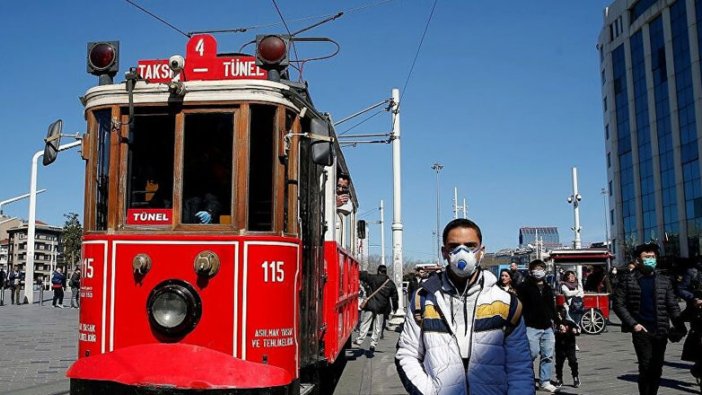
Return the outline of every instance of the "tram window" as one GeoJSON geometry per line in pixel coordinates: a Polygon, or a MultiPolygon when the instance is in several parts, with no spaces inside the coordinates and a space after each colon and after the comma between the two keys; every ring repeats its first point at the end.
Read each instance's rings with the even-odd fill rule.
{"type": "Polygon", "coordinates": [[[111,121],[111,110],[107,109],[94,112],[97,125],[98,159],[96,171],[95,190],[95,230],[107,230],[108,195],[109,179],[110,155],[111,121]]]}
{"type": "Polygon", "coordinates": [[[183,179],[183,198],[181,218],[182,223],[207,224],[230,223],[231,219],[232,185],[232,157],[234,117],[234,113],[192,113],[185,116],[184,136],[183,179]]]}
{"type": "Polygon", "coordinates": [[[175,133],[175,117],[171,115],[160,115],[137,115],[134,120],[132,141],[129,146],[128,185],[127,208],[171,208],[173,192],[173,164],[175,133]]]}
{"type": "Polygon", "coordinates": [[[272,230],[273,180],[274,150],[274,140],[276,108],[272,106],[260,105],[251,105],[250,139],[250,157],[249,190],[248,202],[249,206],[248,229],[255,231],[263,231],[272,230]]]}

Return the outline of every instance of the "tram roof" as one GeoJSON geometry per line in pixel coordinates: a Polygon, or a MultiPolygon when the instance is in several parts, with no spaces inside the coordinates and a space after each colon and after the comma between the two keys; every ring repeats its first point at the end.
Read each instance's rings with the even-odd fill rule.
{"type": "Polygon", "coordinates": [[[576,263],[580,262],[585,263],[605,263],[614,256],[605,248],[586,248],[584,249],[566,249],[552,250],[550,253],[550,259],[552,259],[554,263],[576,263]]]}
{"type": "MultiPolygon", "coordinates": [[[[214,81],[193,81],[183,82],[187,93],[181,97],[175,97],[179,104],[231,101],[248,101],[265,102],[284,105],[300,111],[298,107],[284,96],[283,92],[291,90],[291,87],[285,84],[266,80],[218,80],[214,81]]],[[[129,105],[129,95],[123,82],[119,84],[103,85],[90,88],[82,99],[86,110],[109,105],[129,105]]],[[[155,104],[161,104],[166,105],[173,102],[174,98],[166,83],[148,83],[144,81],[139,81],[135,84],[133,99],[134,105],[155,104]]]]}

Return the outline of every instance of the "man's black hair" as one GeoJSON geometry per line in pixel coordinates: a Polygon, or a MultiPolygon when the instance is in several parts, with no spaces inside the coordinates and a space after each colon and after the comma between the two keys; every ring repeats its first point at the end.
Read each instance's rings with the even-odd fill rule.
{"type": "Polygon", "coordinates": [[[647,243],[641,244],[637,246],[636,247],[634,251],[634,258],[638,260],[641,254],[641,253],[648,252],[653,252],[658,258],[659,254],[659,247],[656,243],[650,242],[651,243],[647,243]]]}
{"type": "Polygon", "coordinates": [[[387,269],[386,265],[382,265],[382,264],[378,266],[377,271],[378,274],[387,274],[387,269]]]}
{"type": "Polygon", "coordinates": [[[482,245],[482,234],[480,229],[478,225],[474,222],[468,219],[463,218],[459,218],[453,220],[446,225],[443,231],[442,239],[445,246],[448,235],[450,231],[456,228],[469,228],[475,230],[479,239],[479,240],[482,245]]]}
{"type": "Polygon", "coordinates": [[[546,265],[544,261],[537,259],[535,259],[529,263],[529,270],[533,270],[536,266],[540,266],[544,268],[545,270],[546,266],[546,265]]]}
{"type": "Polygon", "coordinates": [[[343,179],[349,181],[350,181],[350,179],[349,175],[348,175],[344,173],[338,173],[338,179],[343,179]]]}

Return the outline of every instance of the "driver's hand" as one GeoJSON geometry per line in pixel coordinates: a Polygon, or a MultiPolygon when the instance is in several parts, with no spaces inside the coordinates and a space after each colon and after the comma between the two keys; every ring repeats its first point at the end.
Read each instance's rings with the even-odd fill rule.
{"type": "Polygon", "coordinates": [[[200,223],[207,224],[211,223],[211,221],[212,217],[210,213],[206,211],[200,211],[195,214],[195,215],[200,221],[200,223]]]}

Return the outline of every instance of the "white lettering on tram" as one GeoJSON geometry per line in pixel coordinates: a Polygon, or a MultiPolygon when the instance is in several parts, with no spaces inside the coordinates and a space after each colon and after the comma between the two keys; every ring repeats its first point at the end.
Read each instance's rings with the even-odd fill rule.
{"type": "Polygon", "coordinates": [[[167,213],[157,213],[139,212],[135,212],[137,213],[132,213],[134,221],[143,222],[147,221],[166,222],[170,220],[167,213]]]}
{"type": "Polygon", "coordinates": [[[138,64],[138,73],[142,78],[147,80],[158,79],[173,78],[172,71],[166,62],[162,64],[138,64]]]}
{"type": "Polygon", "coordinates": [[[239,59],[235,58],[230,61],[223,62],[224,70],[224,77],[263,77],[264,75],[260,68],[255,65],[255,61],[251,60],[243,61],[239,59]]]}

